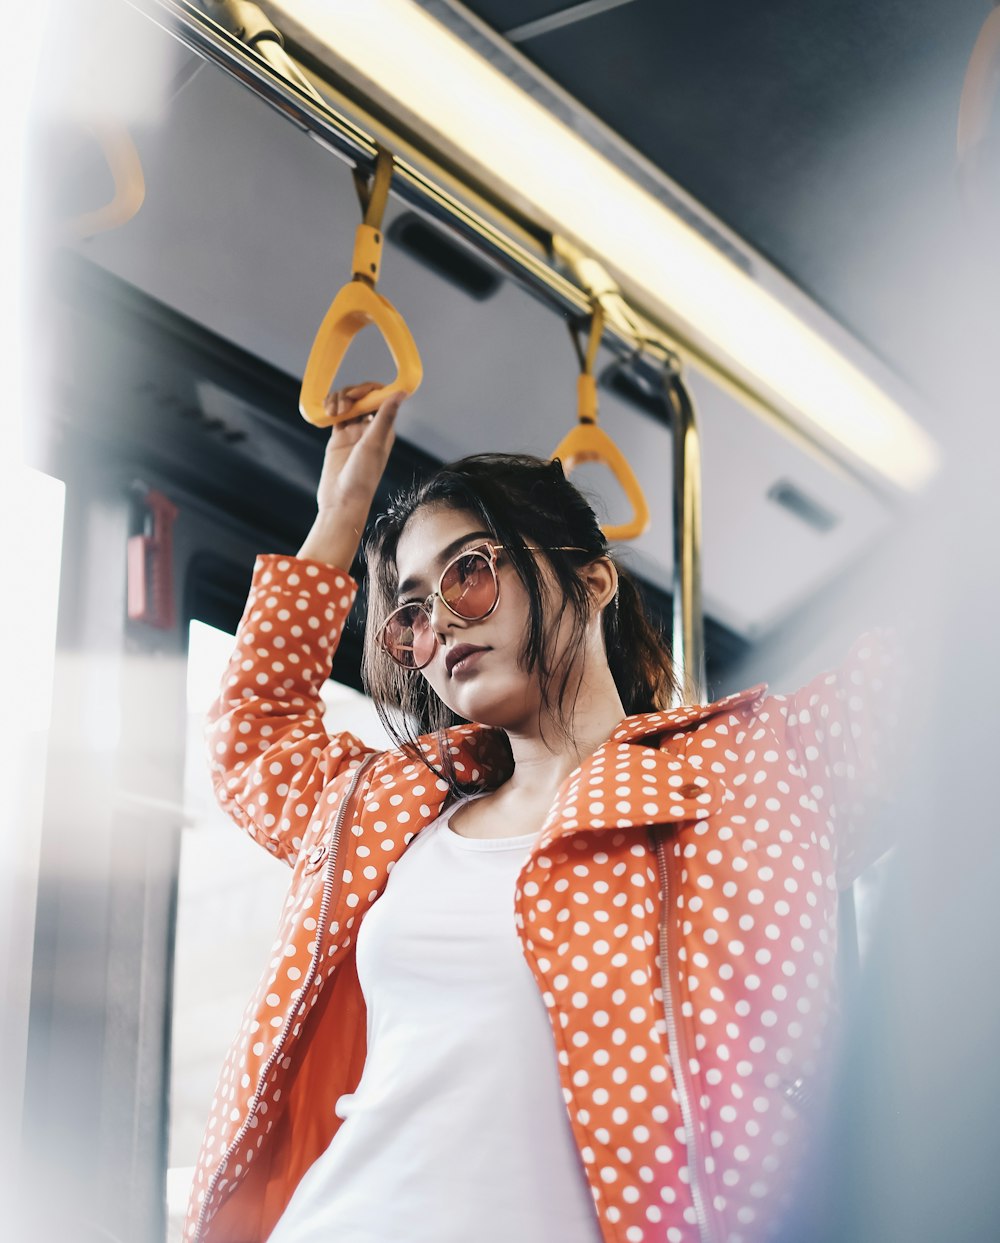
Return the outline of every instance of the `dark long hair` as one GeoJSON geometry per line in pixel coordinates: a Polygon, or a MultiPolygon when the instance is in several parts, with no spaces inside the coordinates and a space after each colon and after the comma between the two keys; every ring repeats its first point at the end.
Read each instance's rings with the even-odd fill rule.
{"type": "MultiPolygon", "coordinates": [[[[676,685],[668,643],[647,617],[636,582],[611,554],[594,512],[582,493],[566,479],[561,463],[527,455],[490,453],[471,456],[441,468],[428,480],[399,494],[376,522],[366,545],[368,605],[362,671],[363,681],[390,736],[416,758],[424,758],[416,739],[465,722],[441,701],[421,674],[398,667],[376,642],[381,625],[397,604],[396,548],[404,526],[418,509],[432,505],[470,512],[504,546],[529,598],[529,622],[520,660],[526,671],[537,671],[543,700],[551,708],[557,728],[568,738],[579,682],[571,686],[572,671],[585,640],[590,600],[579,567],[600,557],[610,557],[619,573],[617,600],[602,611],[603,635],[609,666],[627,715],[668,707],[676,685]],[[549,634],[560,618],[545,618],[540,558],[546,558],[563,593],[564,607],[574,621],[564,656],[553,662],[549,634]],[[575,546],[584,552],[547,551],[536,555],[527,546],[575,546]]],[[[458,790],[447,747],[442,749],[445,772],[433,771],[458,790]]]]}

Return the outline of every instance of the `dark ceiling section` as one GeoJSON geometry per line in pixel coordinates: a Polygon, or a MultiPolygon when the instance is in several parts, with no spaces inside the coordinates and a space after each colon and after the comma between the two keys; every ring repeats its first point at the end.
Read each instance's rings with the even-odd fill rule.
{"type": "MultiPolygon", "coordinates": [[[[920,279],[916,269],[960,244],[962,225],[954,177],[956,123],[963,79],[975,37],[993,5],[987,0],[792,0],[708,4],[701,0],[633,0],[517,43],[518,49],[764,255],[886,361],[919,387],[935,387],[927,345],[903,325],[920,279]]],[[[591,12],[590,5],[474,0],[467,6],[502,34],[566,9],[591,12]]]]}
{"type": "Polygon", "coordinates": [[[486,3],[469,3],[465,6],[475,12],[497,30],[504,33],[528,23],[575,6],[563,5],[550,0],[490,0],[486,3]]]}

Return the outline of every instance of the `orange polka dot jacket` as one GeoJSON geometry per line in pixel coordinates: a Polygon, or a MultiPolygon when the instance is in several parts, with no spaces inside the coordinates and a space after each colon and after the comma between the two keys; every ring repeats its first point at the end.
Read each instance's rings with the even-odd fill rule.
{"type": "MultiPolygon", "coordinates": [[[[756,686],[712,703],[630,716],[562,785],[516,883],[512,914],[523,952],[547,1008],[568,1117],[607,1243],[744,1243],[766,1237],[811,1124],[807,1099],[820,1079],[834,1007],[837,893],[877,851],[861,832],[863,804],[873,791],[877,733],[870,704],[878,635],[860,639],[844,667],[785,697],[756,686]]],[[[234,653],[208,725],[213,783],[224,810],[262,846],[292,867],[292,878],[272,955],[223,1067],[196,1171],[185,1237],[202,1243],[253,1243],[267,1239],[301,1178],[340,1128],[334,1102],[359,1084],[366,1054],[366,1013],[354,959],[358,928],[409,842],[452,801],[447,784],[402,750],[374,751],[350,733],[327,733],[319,694],[358,587],[345,572],[306,559],[268,555],[258,558],[234,653]]],[[[449,748],[460,778],[488,789],[510,776],[510,750],[501,731],[469,724],[420,740],[432,764],[449,748]]]]}

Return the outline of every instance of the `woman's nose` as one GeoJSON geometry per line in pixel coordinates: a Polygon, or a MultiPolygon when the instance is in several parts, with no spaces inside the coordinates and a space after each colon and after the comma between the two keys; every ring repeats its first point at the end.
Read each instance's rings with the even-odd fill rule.
{"type": "Polygon", "coordinates": [[[435,592],[429,599],[426,606],[428,613],[432,630],[438,635],[443,635],[449,624],[464,624],[462,619],[448,609],[439,595],[435,592]]]}

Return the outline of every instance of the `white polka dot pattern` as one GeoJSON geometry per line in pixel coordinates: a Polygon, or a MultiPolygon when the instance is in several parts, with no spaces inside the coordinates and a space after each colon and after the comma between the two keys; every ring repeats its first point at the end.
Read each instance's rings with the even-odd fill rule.
{"type": "MultiPolygon", "coordinates": [[[[518,880],[512,916],[549,1016],[567,1110],[607,1243],[699,1240],[676,1073],[682,1072],[697,1123],[698,1181],[719,1239],[745,1243],[764,1237],[787,1188],[808,1122],[795,1106],[803,1080],[816,1092],[833,1005],[837,870],[847,879],[862,858],[858,794],[877,789],[868,753],[876,726],[864,666],[878,657],[877,636],[865,636],[842,671],[820,676],[794,696],[771,696],[761,685],[714,703],[631,717],[565,781],[518,880]],[[665,917],[672,961],[666,963],[683,1066],[673,1066],[661,983],[660,932],[665,917]],[[661,885],[653,836],[663,835],[668,894],[661,885]]],[[[261,556],[223,691],[210,719],[213,776],[222,805],[266,848],[293,865],[292,884],[271,959],[223,1068],[192,1192],[186,1239],[236,1240],[249,1220],[264,1239],[283,1208],[270,1197],[267,1221],[260,1181],[248,1177],[253,1163],[282,1161],[267,1140],[277,1120],[291,1133],[315,1136],[288,1176],[287,1194],[340,1126],[331,1102],[355,1087],[359,1068],[331,1055],[324,1068],[323,1103],[290,1076],[304,1022],[326,986],[349,990],[312,1037],[347,1048],[337,1015],[353,1016],[352,1047],[364,1049],[364,1005],[350,967],[357,927],[412,837],[440,813],[447,789],[425,767],[397,750],[373,759],[337,840],[332,832],[347,786],[368,749],[350,734],[326,735],[318,692],[357,587],[345,573],[304,559],[261,556]]],[[[470,724],[443,736],[463,779],[494,787],[509,773],[509,754],[496,732],[470,724]]],[[[438,741],[424,739],[429,758],[439,759],[438,741]]]]}

